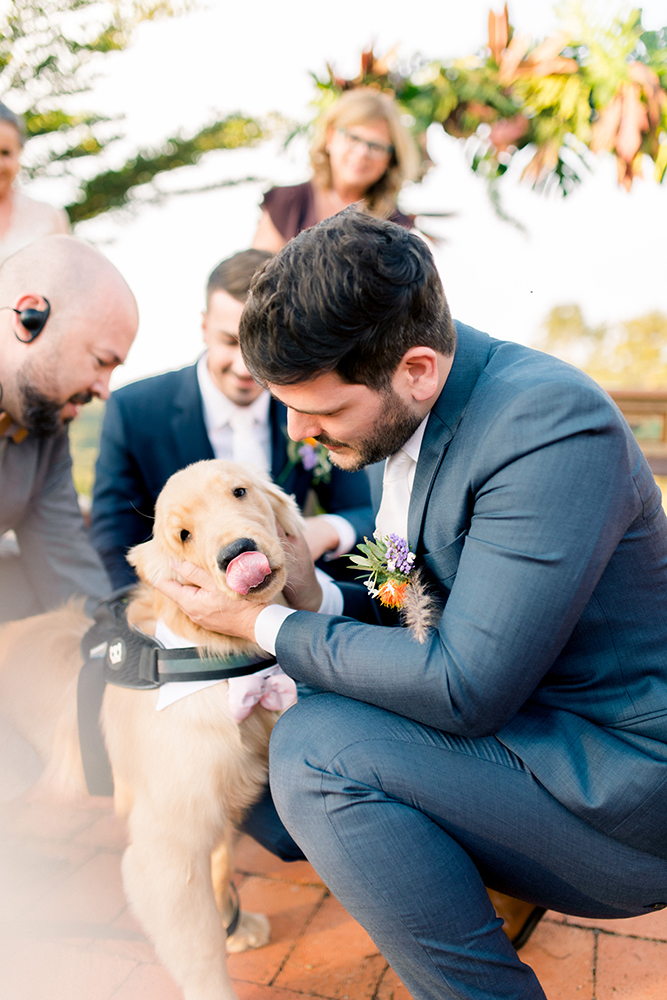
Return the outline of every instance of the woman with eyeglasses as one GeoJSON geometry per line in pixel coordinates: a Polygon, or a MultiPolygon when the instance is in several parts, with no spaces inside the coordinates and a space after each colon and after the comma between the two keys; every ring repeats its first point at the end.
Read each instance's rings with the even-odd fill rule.
{"type": "Polygon", "coordinates": [[[360,87],[345,92],[320,118],[311,151],[312,180],[297,185],[271,188],[264,196],[261,218],[252,246],[276,252],[301,231],[335,214],[351,204],[361,202],[366,211],[375,216],[388,219],[407,228],[412,228],[414,218],[398,211],[396,200],[403,182],[419,175],[419,155],[410,134],[401,122],[395,103],[390,97],[370,88],[360,87]]]}

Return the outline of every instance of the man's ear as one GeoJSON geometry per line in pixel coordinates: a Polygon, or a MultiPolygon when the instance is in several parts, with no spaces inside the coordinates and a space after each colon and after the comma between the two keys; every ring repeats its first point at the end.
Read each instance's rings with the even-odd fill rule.
{"type": "Polygon", "coordinates": [[[19,341],[25,344],[31,344],[41,332],[49,316],[50,306],[48,302],[42,295],[35,293],[25,293],[16,298],[14,304],[11,308],[13,313],[11,321],[14,334],[19,341]]]}
{"type": "Polygon", "coordinates": [[[202,318],[201,328],[202,330],[202,335],[204,344],[208,347],[209,346],[208,337],[208,314],[207,310],[203,310],[201,314],[202,318]]]}
{"type": "Polygon", "coordinates": [[[432,348],[424,346],[415,346],[407,350],[399,363],[395,376],[409,391],[413,399],[418,402],[425,402],[430,400],[440,392],[440,375],[438,361],[439,355],[432,348]]]}

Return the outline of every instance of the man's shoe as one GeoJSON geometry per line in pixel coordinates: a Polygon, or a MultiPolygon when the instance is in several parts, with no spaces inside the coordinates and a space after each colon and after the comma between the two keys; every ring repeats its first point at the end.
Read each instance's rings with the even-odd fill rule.
{"type": "Polygon", "coordinates": [[[507,935],[517,951],[526,943],[537,925],[545,913],[546,909],[514,898],[491,889],[486,889],[498,916],[503,919],[503,930],[507,935]]]}

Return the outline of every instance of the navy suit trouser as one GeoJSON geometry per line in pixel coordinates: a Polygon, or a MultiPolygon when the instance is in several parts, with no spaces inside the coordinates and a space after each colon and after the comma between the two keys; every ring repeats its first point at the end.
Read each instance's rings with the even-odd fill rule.
{"type": "Polygon", "coordinates": [[[272,736],[270,772],[273,797],[283,822],[321,877],[345,907],[364,926],[415,1000],[546,1000],[533,971],[520,961],[489,901],[484,885],[538,905],[583,917],[618,918],[644,914],[667,903],[667,862],[612,840],[567,811],[535,779],[519,759],[493,737],[469,739],[440,732],[384,710],[333,694],[318,692],[302,698],[279,719],[272,736]]]}

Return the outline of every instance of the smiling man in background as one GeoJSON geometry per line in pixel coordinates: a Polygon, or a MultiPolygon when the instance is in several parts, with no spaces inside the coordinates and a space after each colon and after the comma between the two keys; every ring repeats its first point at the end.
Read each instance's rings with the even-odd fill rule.
{"type": "Polygon", "coordinates": [[[110,372],[124,361],[138,329],[136,301],[122,276],[106,258],[91,247],[71,237],[60,235],[39,239],[3,262],[0,273],[0,536],[14,530],[19,551],[7,546],[0,562],[0,621],[14,620],[51,609],[74,594],[100,598],[109,592],[109,580],[86,534],[72,478],[67,425],[93,397],[108,398],[110,372]]]}

